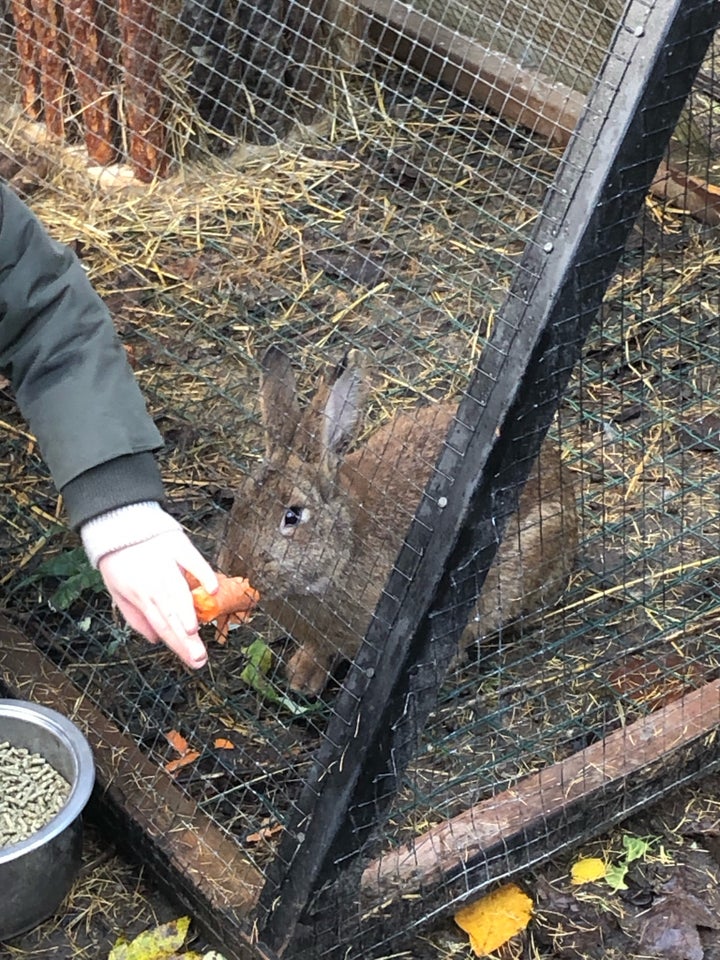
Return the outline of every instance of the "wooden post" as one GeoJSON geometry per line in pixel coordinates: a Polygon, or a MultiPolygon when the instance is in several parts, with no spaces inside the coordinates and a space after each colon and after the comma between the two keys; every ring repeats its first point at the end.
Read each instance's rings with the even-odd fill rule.
{"type": "Polygon", "coordinates": [[[135,174],[141,181],[148,182],[167,171],[169,157],[167,153],[167,129],[162,117],[164,101],[160,67],[162,44],[159,34],[157,5],[147,0],[118,0],[118,21],[121,45],[120,57],[123,73],[123,104],[129,144],[129,158],[135,174]]]}
{"type": "Polygon", "coordinates": [[[11,8],[15,30],[16,43],[19,62],[19,81],[21,88],[21,100],[24,111],[32,120],[39,120],[42,114],[41,78],[37,37],[32,0],[12,0],[11,8]]]}
{"type": "Polygon", "coordinates": [[[68,34],[69,56],[73,66],[81,108],[85,142],[89,157],[101,166],[112,162],[118,157],[115,144],[116,134],[115,104],[112,89],[113,73],[109,49],[109,40],[103,29],[97,0],[64,0],[65,18],[68,34]]]}
{"type": "Polygon", "coordinates": [[[68,93],[68,72],[66,56],[66,42],[61,5],[59,0],[30,0],[35,17],[35,37],[37,45],[45,126],[50,134],[60,140],[65,138],[66,129],[68,93]]]}

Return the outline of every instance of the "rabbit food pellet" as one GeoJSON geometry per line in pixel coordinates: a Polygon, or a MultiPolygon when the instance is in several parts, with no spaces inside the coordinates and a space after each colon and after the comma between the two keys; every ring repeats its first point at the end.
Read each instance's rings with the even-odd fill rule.
{"type": "Polygon", "coordinates": [[[32,753],[26,749],[13,746],[6,741],[0,744],[0,848],[28,839],[50,821],[66,802],[70,792],[70,785],[41,755],[32,753]]]}

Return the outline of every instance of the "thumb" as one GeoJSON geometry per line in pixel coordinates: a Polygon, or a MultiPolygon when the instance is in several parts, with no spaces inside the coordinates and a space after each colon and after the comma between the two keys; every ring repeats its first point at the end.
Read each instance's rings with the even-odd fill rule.
{"type": "Polygon", "coordinates": [[[176,560],[181,569],[191,574],[200,584],[207,593],[212,595],[218,590],[219,584],[217,575],[210,565],[194,546],[185,534],[181,534],[177,547],[176,560]]]}

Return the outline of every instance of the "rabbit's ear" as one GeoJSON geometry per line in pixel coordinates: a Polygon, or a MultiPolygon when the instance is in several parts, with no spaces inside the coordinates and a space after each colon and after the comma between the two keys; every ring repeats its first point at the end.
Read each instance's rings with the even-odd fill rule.
{"type": "Polygon", "coordinates": [[[264,354],[261,361],[262,372],[260,388],[260,398],[262,421],[265,433],[266,458],[270,460],[278,456],[286,456],[293,439],[300,417],[300,409],[298,401],[295,378],[290,361],[279,347],[271,346],[264,354]]]}
{"type": "Polygon", "coordinates": [[[323,465],[328,474],[334,475],[341,460],[343,454],[354,438],[362,421],[367,382],[366,371],[363,355],[360,350],[351,350],[345,356],[334,372],[333,378],[328,388],[323,414],[321,440],[323,465]]]}

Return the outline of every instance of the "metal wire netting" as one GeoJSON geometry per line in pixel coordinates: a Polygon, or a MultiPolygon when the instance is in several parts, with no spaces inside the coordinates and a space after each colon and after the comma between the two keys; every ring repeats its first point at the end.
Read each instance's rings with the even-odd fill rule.
{"type": "MultiPolygon", "coordinates": [[[[15,0],[3,21],[0,170],[58,238],[73,245],[106,301],[167,447],[160,457],[172,509],[205,553],[227,572],[249,574],[261,593],[260,611],[219,642],[212,627],[203,628],[212,653],[207,670],[191,676],[165,652],[149,648],[121,624],[62,521],[62,505],[5,384],[2,393],[2,583],[8,616],[147,757],[158,774],[142,785],[147,797],[165,796],[168,778],[235,847],[270,900],[294,865],[280,841],[303,843],[306,784],[316,784],[347,668],[360,645],[441,446],[449,418],[477,369],[491,371],[496,342],[517,332],[503,311],[573,129],[621,16],[620,9],[565,5],[470,7],[368,3],[266,4],[33,4],[15,0]],[[333,384],[343,441],[336,475],[318,453],[323,409],[310,404],[333,384]],[[318,530],[293,553],[287,528],[311,520],[318,530]],[[286,390],[292,376],[306,418],[297,422],[286,390]],[[263,381],[280,417],[262,417],[260,385],[263,381]],[[269,455],[276,480],[249,480],[269,455]],[[354,387],[365,397],[345,423],[354,387]],[[357,505],[348,516],[337,487],[357,505]]],[[[561,407],[515,514],[513,482],[498,494],[499,509],[510,513],[499,559],[470,618],[473,636],[443,677],[442,658],[412,663],[422,688],[438,695],[426,722],[407,700],[402,720],[406,745],[387,798],[380,783],[371,815],[350,812],[337,867],[301,918],[314,953],[369,955],[498,877],[529,865],[669,787],[622,765],[636,750],[630,729],[718,679],[718,353],[716,64],[711,46],[566,392],[542,394],[539,417],[561,407]],[[591,762],[621,787],[610,805],[553,821],[557,798],[488,853],[474,818],[490,817],[492,803],[542,771],[553,771],[595,744],[591,762]]],[[[536,430],[531,423],[514,456],[528,470],[536,430]]],[[[568,344],[579,350],[580,330],[572,314],[563,327],[568,344]]],[[[696,772],[691,760],[671,767],[676,783],[696,772]]],[[[616,187],[618,223],[623,219],[623,182],[616,187]]],[[[622,77],[624,46],[610,53],[622,77]]],[[[250,928],[253,919],[238,909],[233,922],[250,928]]],[[[577,167],[576,190],[592,173],[577,167]]]]}

